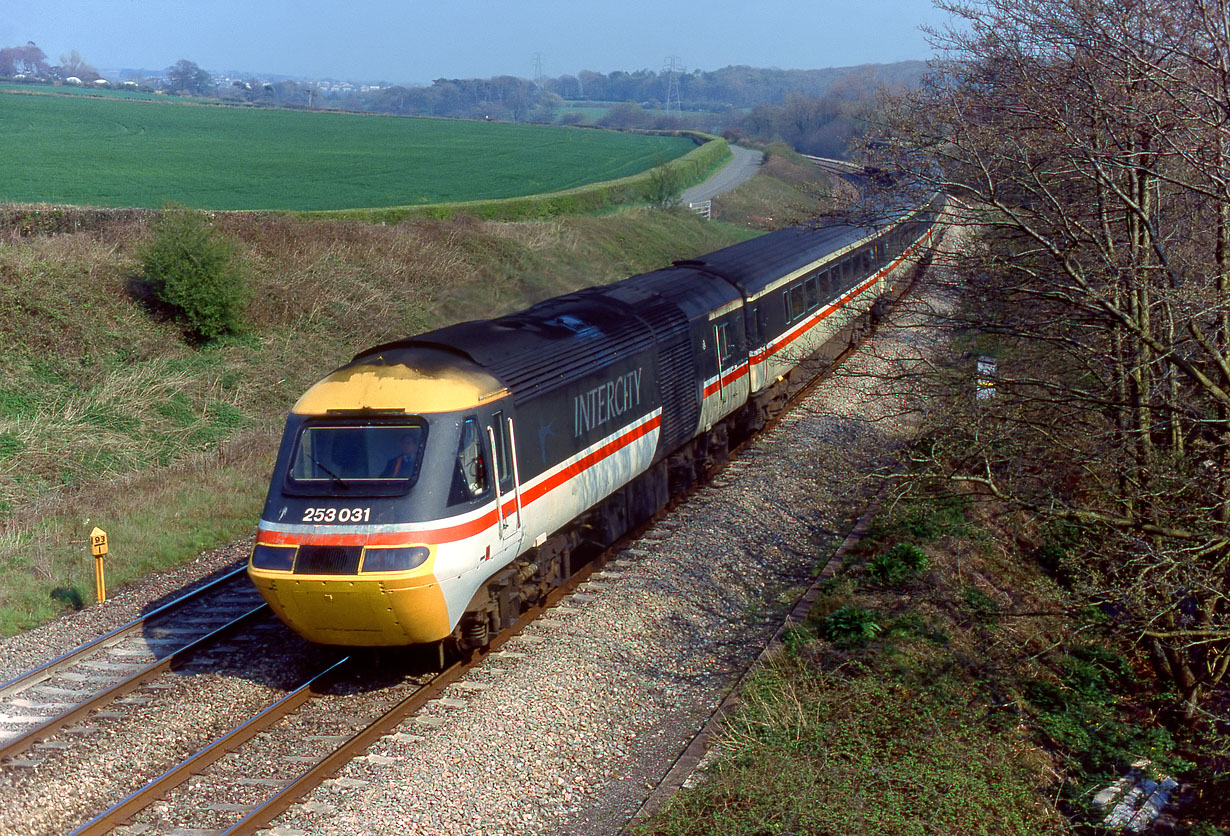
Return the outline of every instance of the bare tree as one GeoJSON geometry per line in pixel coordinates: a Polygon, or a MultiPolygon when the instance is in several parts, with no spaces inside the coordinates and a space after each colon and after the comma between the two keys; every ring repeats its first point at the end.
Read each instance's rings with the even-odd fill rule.
{"type": "Polygon", "coordinates": [[[98,70],[87,62],[77,50],[73,49],[68,54],[60,56],[61,64],[59,68],[59,74],[61,78],[75,77],[87,82],[92,81],[100,77],[98,70]]]}
{"type": "Polygon", "coordinates": [[[962,221],[980,231],[980,246],[965,254],[965,340],[1002,355],[995,399],[952,398],[953,410],[931,428],[926,465],[1067,534],[1079,557],[1067,566],[1073,578],[1120,624],[1133,630],[1162,682],[1179,690],[1184,717],[1197,719],[1203,700],[1226,676],[1230,661],[1230,164],[1230,0],[976,0],[972,4],[941,2],[959,24],[933,36],[945,54],[921,90],[885,100],[883,128],[868,146],[879,167],[905,173],[920,188],[939,188],[953,196],[962,221]]]}

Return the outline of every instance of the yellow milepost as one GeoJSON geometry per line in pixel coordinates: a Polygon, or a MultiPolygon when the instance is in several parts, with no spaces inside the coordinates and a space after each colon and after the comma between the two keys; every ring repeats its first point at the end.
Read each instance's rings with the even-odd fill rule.
{"type": "Polygon", "coordinates": [[[99,603],[105,602],[106,598],[103,558],[108,553],[108,541],[106,532],[98,527],[94,527],[90,534],[90,545],[91,553],[95,559],[95,572],[97,599],[99,603]]]}

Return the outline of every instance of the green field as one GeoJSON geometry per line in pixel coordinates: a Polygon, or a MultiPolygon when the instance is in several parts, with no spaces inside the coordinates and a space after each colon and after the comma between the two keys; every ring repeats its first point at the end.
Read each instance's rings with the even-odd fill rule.
{"type": "Polygon", "coordinates": [[[170,200],[194,208],[225,210],[311,210],[413,205],[510,197],[555,191],[631,175],[684,154],[695,147],[692,140],[558,127],[141,102],[79,96],[29,95],[0,91],[0,202],[35,202],[114,207],[157,207],[170,200]]]}

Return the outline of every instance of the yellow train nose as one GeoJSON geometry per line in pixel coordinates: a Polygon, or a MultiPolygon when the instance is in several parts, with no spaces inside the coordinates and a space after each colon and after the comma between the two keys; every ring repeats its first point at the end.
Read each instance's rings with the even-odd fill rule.
{"type": "Polygon", "coordinates": [[[433,575],[418,574],[400,578],[387,576],[372,580],[328,579],[267,573],[250,569],[249,574],[255,586],[280,619],[303,638],[321,644],[356,646],[383,646],[433,642],[446,638],[451,634],[446,602],[439,584],[433,575]]]}

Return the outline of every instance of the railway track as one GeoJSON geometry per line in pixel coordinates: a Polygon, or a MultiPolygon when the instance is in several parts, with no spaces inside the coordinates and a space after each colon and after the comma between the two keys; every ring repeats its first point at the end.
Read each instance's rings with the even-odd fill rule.
{"type": "MultiPolygon", "coordinates": [[[[85,718],[144,685],[205,648],[269,615],[268,608],[248,583],[242,566],[100,637],[0,685],[0,764],[13,765],[14,759],[44,739],[85,718]]],[[[20,765],[31,766],[38,763],[27,758],[20,765]]]]}
{"type": "Polygon", "coordinates": [[[305,794],[386,735],[407,735],[398,727],[453,685],[590,577],[619,548],[615,547],[577,571],[542,603],[526,611],[516,623],[494,637],[486,648],[454,663],[439,673],[427,674],[422,669],[431,662],[420,654],[402,655],[373,675],[370,664],[375,657],[367,653],[343,657],[259,712],[129,794],[71,832],[71,836],[92,836],[105,833],[135,834],[206,831],[223,835],[256,833],[305,794]]]}

